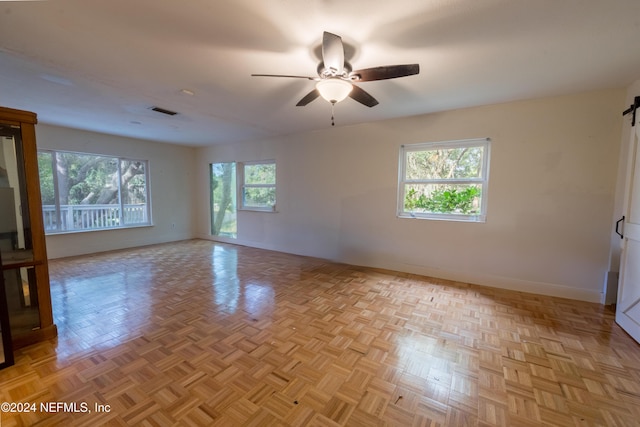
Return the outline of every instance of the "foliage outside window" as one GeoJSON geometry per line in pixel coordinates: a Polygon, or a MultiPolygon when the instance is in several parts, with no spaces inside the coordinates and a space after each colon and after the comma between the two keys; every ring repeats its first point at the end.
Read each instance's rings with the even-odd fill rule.
{"type": "Polygon", "coordinates": [[[415,144],[402,146],[400,150],[398,215],[401,217],[456,220],[483,222],[486,217],[486,202],[490,139],[473,139],[457,141],[415,144]]]}
{"type": "Polygon", "coordinates": [[[275,161],[263,161],[261,162],[247,162],[241,164],[242,177],[240,190],[241,208],[247,210],[275,211],[276,203],[276,166],[275,161]]]}
{"type": "Polygon", "coordinates": [[[151,224],[148,188],[148,166],[147,161],[69,152],[39,150],[38,158],[43,215],[46,233],[96,230],[126,227],[151,224]]]}
{"type": "Polygon", "coordinates": [[[211,212],[211,235],[233,238],[237,238],[237,223],[236,200],[237,193],[236,186],[236,162],[227,162],[225,163],[214,163],[210,165],[211,212]]]}

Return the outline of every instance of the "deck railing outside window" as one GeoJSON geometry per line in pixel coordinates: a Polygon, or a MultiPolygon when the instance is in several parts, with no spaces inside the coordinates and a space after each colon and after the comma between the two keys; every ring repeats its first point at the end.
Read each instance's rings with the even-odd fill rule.
{"type": "Polygon", "coordinates": [[[120,206],[112,204],[106,204],[102,205],[60,205],[60,214],[61,226],[57,226],[57,218],[55,205],[43,205],[43,216],[45,229],[47,232],[64,231],[78,231],[120,227],[122,226],[121,220],[127,225],[144,224],[148,223],[147,212],[147,208],[145,204],[127,204],[123,205],[123,214],[121,219],[120,213],[120,206]]]}

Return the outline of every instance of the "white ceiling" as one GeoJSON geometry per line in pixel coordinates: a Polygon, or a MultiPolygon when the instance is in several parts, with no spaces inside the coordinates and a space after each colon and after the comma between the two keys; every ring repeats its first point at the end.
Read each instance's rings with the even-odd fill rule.
{"type": "Polygon", "coordinates": [[[399,79],[359,83],[381,103],[370,109],[350,99],[336,105],[336,126],[494,103],[600,89],[624,87],[640,77],[640,0],[144,0],[51,0],[47,1],[0,1],[0,105],[37,112],[40,122],[126,136],[196,146],[243,141],[330,127],[331,105],[320,98],[305,107],[295,107],[296,102],[314,88],[314,82],[302,79],[251,77],[252,73],[315,75],[323,30],[343,36],[347,57],[356,69],[385,65],[419,63],[421,74],[399,79]],[[149,110],[154,105],[177,112],[172,118],[149,110]],[[182,88],[194,92],[193,97],[181,92],[182,88]]]}

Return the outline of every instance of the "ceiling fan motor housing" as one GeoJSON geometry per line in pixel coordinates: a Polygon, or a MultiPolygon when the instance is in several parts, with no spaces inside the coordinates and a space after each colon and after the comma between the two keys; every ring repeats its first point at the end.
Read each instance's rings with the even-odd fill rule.
{"type": "Polygon", "coordinates": [[[322,78],[326,78],[339,77],[347,79],[351,77],[348,75],[352,72],[352,67],[350,63],[346,61],[344,63],[343,69],[341,73],[335,72],[332,70],[326,68],[322,60],[317,67],[317,74],[322,78]]]}

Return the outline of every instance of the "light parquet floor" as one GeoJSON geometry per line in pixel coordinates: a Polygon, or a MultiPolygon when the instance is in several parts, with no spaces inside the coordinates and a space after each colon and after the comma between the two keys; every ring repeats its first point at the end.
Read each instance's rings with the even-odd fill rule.
{"type": "Polygon", "coordinates": [[[19,403],[61,402],[78,405],[78,413],[63,407],[60,412],[0,413],[1,427],[34,425],[95,426],[467,426],[640,426],[640,347],[614,323],[612,310],[599,305],[331,263],[322,260],[199,240],[51,261],[52,297],[59,338],[16,351],[16,365],[0,372],[0,401],[19,403]]]}

